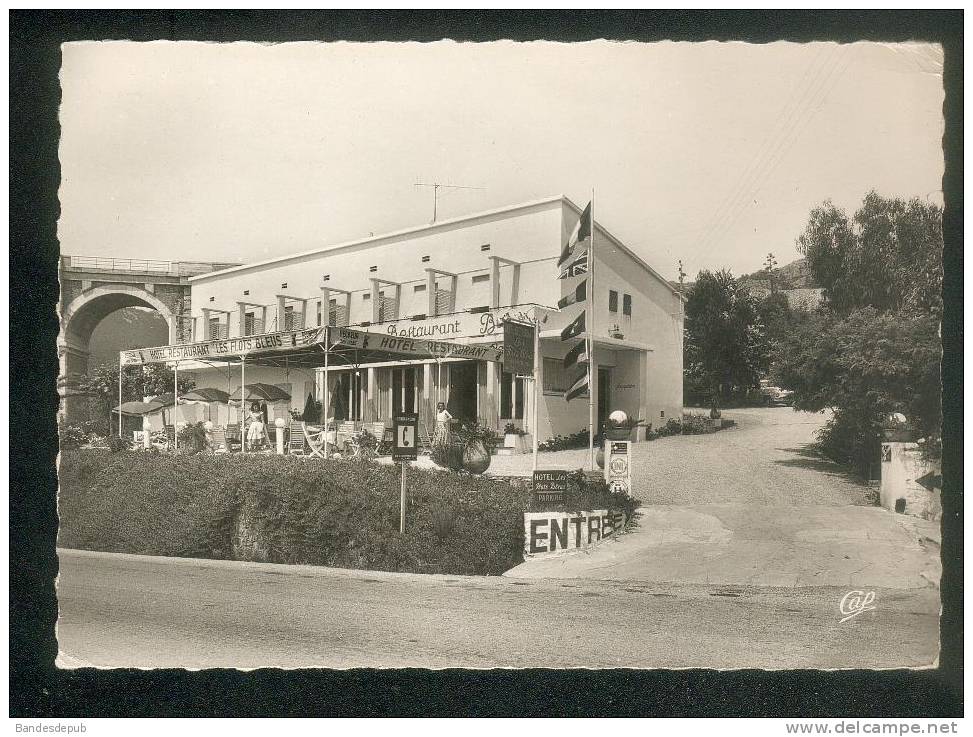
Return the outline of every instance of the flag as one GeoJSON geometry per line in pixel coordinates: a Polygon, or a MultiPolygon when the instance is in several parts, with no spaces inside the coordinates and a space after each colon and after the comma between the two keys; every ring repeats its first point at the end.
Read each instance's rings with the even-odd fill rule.
{"type": "Polygon", "coordinates": [[[561,331],[560,337],[562,341],[568,340],[580,334],[585,331],[585,313],[583,310],[578,317],[570,324],[561,331]]]}
{"type": "Polygon", "coordinates": [[[558,308],[562,309],[569,305],[586,301],[586,288],[587,280],[584,280],[577,285],[573,294],[570,294],[562,298],[558,302],[558,308]]]}
{"type": "Polygon", "coordinates": [[[565,401],[570,401],[573,399],[586,393],[588,389],[588,374],[586,372],[580,376],[566,393],[565,396],[565,401]]]}
{"type": "Polygon", "coordinates": [[[591,205],[590,201],[581,215],[578,223],[564,247],[557,263],[558,269],[568,260],[575,245],[589,237],[591,233],[591,205]]]}
{"type": "Polygon", "coordinates": [[[588,269],[588,249],[585,249],[578,257],[560,271],[558,278],[561,279],[577,276],[587,273],[588,269]]]}
{"type": "Polygon", "coordinates": [[[578,363],[587,363],[588,361],[586,341],[580,341],[576,346],[569,351],[563,360],[563,368],[566,370],[578,363]]]}

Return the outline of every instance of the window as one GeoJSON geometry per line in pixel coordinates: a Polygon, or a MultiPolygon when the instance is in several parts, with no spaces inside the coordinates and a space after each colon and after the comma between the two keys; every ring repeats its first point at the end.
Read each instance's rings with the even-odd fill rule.
{"type": "Polygon", "coordinates": [[[330,274],[324,274],[322,278],[322,281],[326,282],[330,280],[330,274]]]}
{"type": "Polygon", "coordinates": [[[479,274],[472,277],[472,283],[480,283],[485,282],[490,280],[490,274],[479,274]]]}
{"type": "Polygon", "coordinates": [[[378,268],[377,264],[369,267],[369,271],[373,273],[376,272],[377,272],[378,268]]]}
{"type": "Polygon", "coordinates": [[[489,251],[491,247],[490,244],[485,244],[480,247],[482,252],[484,252],[489,251]]]}
{"type": "Polygon", "coordinates": [[[284,330],[291,330],[295,329],[296,317],[293,306],[285,306],[284,314],[283,327],[284,330]]]}
{"type": "Polygon", "coordinates": [[[244,290],[243,293],[244,296],[249,296],[250,292],[250,290],[244,290]]]}
{"type": "Polygon", "coordinates": [[[516,378],[512,373],[503,371],[501,375],[500,390],[500,419],[524,419],[525,380],[516,378]]]}
{"type": "Polygon", "coordinates": [[[322,305],[319,300],[316,307],[316,324],[321,327],[322,324],[322,305]]]}
{"type": "Polygon", "coordinates": [[[363,300],[370,300],[371,295],[369,295],[371,294],[367,292],[363,294],[363,300]]]}
{"type": "Polygon", "coordinates": [[[414,292],[419,292],[426,291],[426,284],[418,284],[414,286],[414,292]]]}
{"type": "Polygon", "coordinates": [[[281,283],[281,289],[287,289],[288,285],[285,281],[284,283],[281,283]]]}
{"type": "MultiPolygon", "coordinates": [[[[574,366],[569,369],[564,370],[563,359],[543,358],[543,392],[564,394],[584,372],[578,366],[574,366]]],[[[586,392],[580,396],[588,396],[586,392]]]]}
{"type": "Polygon", "coordinates": [[[618,292],[611,290],[609,292],[609,311],[614,313],[618,311],[618,292]]]}
{"type": "Polygon", "coordinates": [[[253,312],[246,312],[244,319],[244,335],[247,336],[255,334],[255,316],[253,312]]]}
{"type": "Polygon", "coordinates": [[[416,412],[416,367],[407,367],[391,369],[392,377],[392,413],[416,412]]]}
{"type": "Polygon", "coordinates": [[[364,404],[365,370],[356,371],[343,371],[337,374],[336,382],[329,409],[337,421],[362,420],[362,408],[364,404]]]}
{"type": "Polygon", "coordinates": [[[209,333],[211,338],[216,339],[221,338],[221,327],[219,317],[209,318],[209,333]]]}
{"type": "Polygon", "coordinates": [[[623,314],[627,316],[632,316],[632,297],[628,294],[623,294],[623,314]]]}
{"type": "Polygon", "coordinates": [[[430,256],[426,255],[425,255],[421,257],[421,262],[426,263],[428,263],[430,260],[430,256]]]}

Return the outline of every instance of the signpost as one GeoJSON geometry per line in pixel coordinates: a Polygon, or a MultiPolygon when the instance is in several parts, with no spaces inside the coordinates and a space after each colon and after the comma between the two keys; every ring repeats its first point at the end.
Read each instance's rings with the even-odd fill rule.
{"type": "Polygon", "coordinates": [[[534,339],[535,329],[533,325],[508,320],[503,323],[503,366],[505,371],[517,375],[532,375],[534,370],[534,339]]]}
{"type": "Polygon", "coordinates": [[[393,427],[394,441],[392,457],[394,462],[400,463],[401,469],[400,514],[400,533],[405,534],[406,503],[407,495],[407,466],[410,461],[416,460],[418,456],[417,435],[418,415],[414,413],[404,413],[393,415],[393,427]]]}
{"type": "Polygon", "coordinates": [[[605,478],[610,491],[627,494],[631,493],[631,442],[626,440],[605,440],[605,478]]]}
{"type": "Polygon", "coordinates": [[[560,504],[564,502],[564,498],[568,485],[568,472],[564,470],[535,470],[533,474],[533,491],[536,502],[560,504]]]}

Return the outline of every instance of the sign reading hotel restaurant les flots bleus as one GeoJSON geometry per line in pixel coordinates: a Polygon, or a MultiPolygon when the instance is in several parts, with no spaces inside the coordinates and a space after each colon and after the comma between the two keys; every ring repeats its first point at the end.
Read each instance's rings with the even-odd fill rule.
{"type": "MultiPolygon", "coordinates": [[[[423,338],[502,338],[504,319],[532,321],[535,313],[532,305],[524,308],[505,308],[482,313],[459,313],[420,320],[401,320],[342,329],[332,328],[332,337],[345,346],[381,350],[419,357],[453,357],[502,362],[502,345],[457,344],[423,338]],[[398,338],[403,340],[387,341],[388,345],[372,344],[372,335],[377,337],[398,338]]],[[[120,351],[121,365],[136,365],[184,360],[201,360],[244,355],[256,355],[325,343],[325,327],[317,327],[303,330],[278,332],[261,335],[220,339],[190,344],[172,345],[120,351]]]]}

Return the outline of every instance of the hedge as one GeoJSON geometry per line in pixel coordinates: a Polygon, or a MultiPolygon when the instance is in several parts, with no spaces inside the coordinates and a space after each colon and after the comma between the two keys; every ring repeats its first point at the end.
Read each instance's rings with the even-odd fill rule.
{"type": "Polygon", "coordinates": [[[62,453],[60,469],[60,546],[137,554],[297,563],[392,571],[497,575],[523,561],[523,512],[528,506],[529,490],[497,480],[445,472],[408,469],[409,500],[406,535],[398,533],[400,468],[345,460],[307,460],[284,456],[193,455],[77,450],[62,453]]]}

